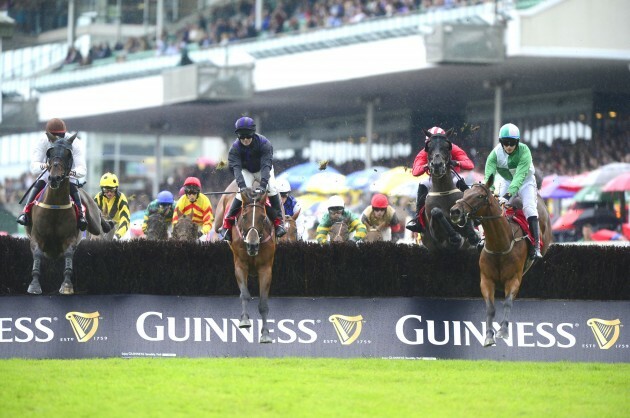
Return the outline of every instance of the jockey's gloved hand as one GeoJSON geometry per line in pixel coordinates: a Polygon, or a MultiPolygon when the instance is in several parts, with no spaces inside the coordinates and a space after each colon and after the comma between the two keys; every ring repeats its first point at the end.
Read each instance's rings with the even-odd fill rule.
{"type": "Polygon", "coordinates": [[[262,194],[264,189],[260,187],[258,187],[255,189],[255,193],[258,194],[262,194]]]}
{"type": "Polygon", "coordinates": [[[259,188],[263,189],[261,190],[266,190],[268,185],[268,181],[265,181],[263,178],[260,183],[260,187],[259,188]]]}
{"type": "Polygon", "coordinates": [[[203,230],[198,230],[197,233],[197,237],[199,238],[203,236],[205,234],[201,231],[203,230]]]}
{"type": "Polygon", "coordinates": [[[508,192],[498,199],[498,201],[501,206],[506,205],[507,205],[511,197],[511,196],[508,192]]]}
{"type": "Polygon", "coordinates": [[[122,238],[118,235],[114,235],[113,239],[114,241],[118,241],[122,238]]]}
{"type": "Polygon", "coordinates": [[[76,173],[77,174],[75,170],[71,170],[69,173],[69,176],[76,177],[76,173]]]}
{"type": "Polygon", "coordinates": [[[240,183],[238,184],[239,192],[247,187],[245,183],[240,183]]]}
{"type": "Polygon", "coordinates": [[[364,244],[364,241],[360,239],[356,239],[358,240],[354,240],[354,242],[356,245],[358,247],[364,244]]]}
{"type": "Polygon", "coordinates": [[[461,166],[460,165],[459,161],[455,161],[451,160],[450,162],[450,166],[454,168],[457,167],[461,166]]]}
{"type": "Polygon", "coordinates": [[[46,163],[41,163],[40,165],[40,169],[43,170],[47,170],[49,167],[50,166],[46,163]]]}

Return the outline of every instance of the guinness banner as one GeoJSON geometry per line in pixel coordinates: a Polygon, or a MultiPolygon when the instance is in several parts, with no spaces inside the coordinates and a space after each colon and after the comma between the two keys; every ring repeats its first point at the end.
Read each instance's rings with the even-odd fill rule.
{"type": "MultiPolygon", "coordinates": [[[[471,359],[553,361],[630,362],[630,338],[623,325],[630,322],[630,302],[517,300],[514,305],[509,339],[497,339],[497,346],[484,348],[485,328],[485,307],[482,299],[468,300],[409,298],[382,298],[370,299],[348,298],[270,298],[271,344],[258,344],[261,326],[255,298],[250,305],[251,329],[238,328],[241,305],[238,297],[186,297],[129,295],[125,296],[58,296],[46,297],[16,296],[0,298],[0,358],[183,357],[369,357],[389,359],[471,359]]],[[[502,315],[502,304],[497,302],[496,330],[502,315]]]]}

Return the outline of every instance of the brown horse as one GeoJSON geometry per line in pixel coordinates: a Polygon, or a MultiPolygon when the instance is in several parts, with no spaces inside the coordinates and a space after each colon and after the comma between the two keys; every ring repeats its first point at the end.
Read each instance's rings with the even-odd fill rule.
{"type": "Polygon", "coordinates": [[[192,221],[192,219],[185,215],[182,215],[178,220],[178,221],[173,227],[171,238],[172,240],[187,241],[197,241],[200,236],[200,229],[198,225],[192,221]]]}
{"type": "Polygon", "coordinates": [[[233,180],[224,191],[225,194],[222,195],[217,204],[215,214],[215,220],[214,229],[216,233],[220,233],[223,224],[223,220],[227,211],[228,211],[235,194],[237,193],[239,189],[237,185],[235,180],[233,180]]]}
{"type": "Polygon", "coordinates": [[[149,240],[158,241],[167,240],[169,237],[168,229],[169,225],[168,223],[164,221],[164,217],[158,213],[154,213],[148,216],[147,223],[147,227],[145,233],[145,237],[149,240]]]}
{"type": "Polygon", "coordinates": [[[340,243],[345,242],[349,240],[349,229],[347,224],[343,221],[339,221],[333,223],[330,228],[329,233],[329,238],[330,242],[340,243]]]}
{"type": "MultiPolygon", "coordinates": [[[[28,288],[28,293],[41,295],[42,291],[39,280],[41,273],[41,260],[43,256],[54,259],[58,258],[63,255],[65,260],[64,280],[59,290],[61,294],[74,294],[74,289],[71,279],[73,272],[73,255],[81,239],[82,234],[77,225],[76,213],[70,195],[70,187],[69,178],[73,163],[72,150],[72,144],[76,137],[77,133],[66,139],[61,139],[47,133],[52,146],[47,152],[47,163],[50,168],[48,183],[41,196],[31,210],[31,224],[26,229],[33,255],[32,280],[28,288]]],[[[88,232],[93,235],[99,235],[104,232],[109,232],[113,225],[103,218],[97,204],[80,188],[82,201],[86,208],[86,218],[88,222],[88,232]]]]}
{"type": "Polygon", "coordinates": [[[383,234],[381,230],[377,227],[367,227],[367,233],[365,239],[366,242],[372,242],[383,241],[383,234]]]}
{"type": "MultiPolygon", "coordinates": [[[[504,316],[496,337],[504,339],[509,336],[508,324],[512,306],[520,287],[523,276],[534,262],[528,257],[528,245],[529,241],[518,224],[513,219],[509,219],[503,214],[498,202],[490,190],[494,180],[493,175],[486,184],[474,184],[451,209],[450,214],[452,222],[459,223],[468,219],[479,220],[484,228],[485,236],[485,245],[479,259],[481,292],[486,305],[486,337],[484,347],[495,345],[493,322],[495,312],[494,301],[495,289],[503,287],[505,296],[504,307],[504,316]]],[[[545,254],[552,240],[549,215],[542,200],[539,195],[537,204],[540,226],[540,235],[543,241],[540,253],[545,254]]]]}
{"type": "Polygon", "coordinates": [[[296,222],[291,216],[285,215],[284,218],[284,227],[287,232],[283,237],[278,238],[278,242],[296,242],[298,239],[297,229],[296,222]]]}
{"type": "MultiPolygon", "coordinates": [[[[242,210],[235,225],[232,229],[232,239],[230,246],[233,254],[236,279],[240,290],[240,298],[242,306],[239,328],[250,328],[251,324],[247,308],[251,298],[248,287],[248,275],[258,276],[260,298],[258,307],[263,323],[261,331],[260,343],[269,343],[273,341],[269,334],[268,323],[268,301],[272,276],[272,270],[276,247],[273,224],[269,221],[265,210],[266,192],[257,193],[251,187],[241,190],[242,204],[242,210]]],[[[229,194],[230,199],[226,199],[226,204],[228,208],[234,196],[229,194]]]]}

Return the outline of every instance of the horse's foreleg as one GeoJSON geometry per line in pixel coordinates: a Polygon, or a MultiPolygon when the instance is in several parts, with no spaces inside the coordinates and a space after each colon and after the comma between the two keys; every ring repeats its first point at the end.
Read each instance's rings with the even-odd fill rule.
{"type": "Polygon", "coordinates": [[[71,279],[73,271],[73,257],[76,247],[75,245],[70,245],[64,253],[65,266],[64,269],[64,280],[58,292],[65,295],[71,295],[74,293],[73,286],[71,279]]]}
{"type": "Polygon", "coordinates": [[[505,290],[504,313],[503,318],[500,329],[497,333],[497,338],[505,339],[509,337],[509,328],[508,328],[513,302],[520,286],[520,281],[518,277],[510,280],[505,284],[505,290]]]}
{"type": "Polygon", "coordinates": [[[494,296],[495,290],[494,282],[490,280],[482,273],[481,276],[481,292],[486,305],[486,338],[484,343],[484,347],[495,345],[493,322],[495,314],[494,296]]]}
{"type": "Polygon", "coordinates": [[[239,327],[242,328],[247,328],[251,327],[251,323],[248,312],[248,304],[251,297],[248,288],[248,269],[244,267],[239,265],[239,263],[235,263],[235,273],[240,292],[240,297],[242,308],[242,314],[241,312],[239,327]]]}
{"type": "Polygon", "coordinates": [[[258,274],[259,278],[260,295],[259,306],[259,312],[261,316],[263,325],[261,331],[260,343],[272,343],[272,339],[269,334],[268,323],[268,311],[269,313],[268,301],[270,289],[270,285],[272,280],[272,265],[259,270],[258,274]]]}
{"type": "Polygon", "coordinates": [[[431,210],[431,216],[432,218],[448,236],[448,247],[454,249],[460,248],[463,244],[463,239],[461,235],[455,230],[449,220],[445,217],[443,212],[440,208],[436,207],[431,210]]]}
{"type": "Polygon", "coordinates": [[[32,280],[28,288],[27,292],[31,294],[41,294],[42,292],[41,286],[39,280],[41,272],[40,268],[41,264],[42,253],[40,249],[36,246],[32,251],[33,255],[32,280]]]}

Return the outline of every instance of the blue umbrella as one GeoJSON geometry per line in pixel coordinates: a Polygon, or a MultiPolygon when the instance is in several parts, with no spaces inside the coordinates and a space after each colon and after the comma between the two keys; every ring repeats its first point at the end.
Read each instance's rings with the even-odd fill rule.
{"type": "MultiPolygon", "coordinates": [[[[276,177],[279,179],[283,178],[289,181],[292,190],[296,190],[307,180],[313,175],[323,171],[319,169],[319,164],[314,162],[307,162],[292,167],[284,171],[276,177]]],[[[327,172],[339,174],[339,171],[330,166],[329,166],[324,170],[327,172]]]]}
{"type": "Polygon", "coordinates": [[[351,189],[358,190],[367,190],[371,184],[375,182],[380,176],[383,173],[389,169],[385,167],[380,166],[376,166],[371,168],[357,171],[350,174],[346,177],[346,186],[351,189]]]}

